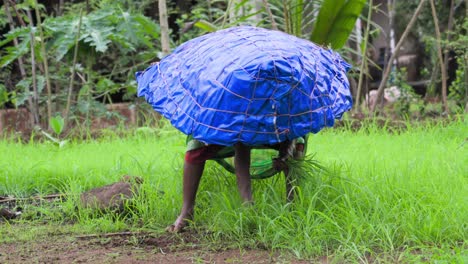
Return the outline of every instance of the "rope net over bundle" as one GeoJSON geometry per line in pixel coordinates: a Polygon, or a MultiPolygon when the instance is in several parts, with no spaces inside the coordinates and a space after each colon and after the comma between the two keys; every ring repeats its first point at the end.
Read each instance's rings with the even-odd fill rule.
{"type": "Polygon", "coordinates": [[[183,44],[159,62],[136,74],[138,85],[138,96],[144,96],[149,104],[172,123],[177,129],[204,143],[231,146],[238,142],[251,145],[274,144],[304,136],[310,132],[317,133],[323,128],[334,124],[334,120],[339,118],[353,106],[346,73],[350,67],[338,54],[331,50],[323,48],[311,42],[277,31],[253,27],[234,27],[198,37],[183,44]]]}

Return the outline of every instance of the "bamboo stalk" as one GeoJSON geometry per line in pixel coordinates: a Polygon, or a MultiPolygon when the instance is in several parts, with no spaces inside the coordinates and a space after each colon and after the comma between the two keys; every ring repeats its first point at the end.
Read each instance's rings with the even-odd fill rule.
{"type": "MultiPolygon", "coordinates": [[[[448,23],[446,32],[447,32],[446,42],[450,42],[451,38],[451,32],[453,28],[454,24],[454,17],[455,7],[454,9],[455,0],[451,0],[449,15],[448,23]]],[[[446,49],[444,53],[444,66],[446,70],[447,71],[448,71],[449,55],[449,49],[446,49]]]]}
{"type": "Polygon", "coordinates": [[[267,0],[263,0],[263,4],[266,10],[266,12],[267,12],[271,22],[272,29],[277,30],[278,30],[278,27],[275,21],[272,13],[268,3],[267,0]]]}
{"type": "Polygon", "coordinates": [[[75,44],[74,53],[71,72],[70,80],[68,90],[67,101],[65,110],[64,115],[64,123],[65,121],[64,127],[66,127],[68,122],[68,117],[71,104],[73,89],[73,84],[75,76],[76,68],[77,57],[78,53],[79,41],[81,27],[82,19],[82,14],[83,10],[81,8],[80,13],[80,14],[77,32],[75,38],[75,44]]]}
{"type": "MultiPolygon", "coordinates": [[[[30,121],[31,125],[35,125],[39,123],[38,109],[35,106],[31,97],[32,96],[28,96],[27,100],[30,114],[30,121]]],[[[13,18],[10,11],[10,6],[8,1],[7,0],[3,0],[5,9],[5,13],[6,13],[9,25],[11,31],[15,30],[15,26],[13,18]]],[[[24,65],[23,57],[21,56],[17,59],[20,72],[20,74],[22,79],[26,79],[27,77],[26,71],[24,65]]],[[[18,49],[19,44],[17,38],[13,38],[13,43],[16,49],[18,49]]],[[[30,92],[28,86],[27,90],[28,94],[30,92]]]]}
{"type": "Polygon", "coordinates": [[[384,92],[384,88],[389,77],[393,62],[398,55],[401,47],[404,41],[408,35],[415,23],[417,18],[419,15],[426,0],[421,0],[406,28],[398,42],[395,48],[395,52],[391,56],[385,67],[381,82],[379,86],[377,94],[377,98],[370,107],[370,112],[375,112],[376,107],[378,102],[382,100],[383,92],[384,92]]]}
{"type": "MultiPolygon", "coordinates": [[[[384,54],[384,60],[383,65],[387,65],[388,60],[389,58],[389,54],[393,54],[395,51],[395,38],[394,25],[395,11],[396,1],[398,0],[387,0],[387,4],[388,26],[388,32],[386,32],[387,36],[388,36],[384,54]]],[[[380,109],[383,109],[384,105],[384,101],[382,97],[380,98],[376,98],[377,101],[380,102],[380,109]]],[[[392,60],[392,65],[396,67],[396,63],[395,60],[392,60]]]]}
{"type": "MultiPolygon", "coordinates": [[[[464,59],[465,62],[464,67],[464,74],[465,84],[468,84],[468,65],[467,67],[468,61],[468,56],[465,52],[464,59]]],[[[465,103],[466,101],[465,108],[465,113],[468,113],[468,89],[465,89],[465,103]]],[[[468,8],[466,8],[465,11],[465,16],[468,16],[468,8]]],[[[465,6],[468,6],[468,0],[465,0],[465,6]]]]}
{"type": "Polygon", "coordinates": [[[34,6],[37,22],[37,28],[38,28],[41,40],[41,55],[43,59],[44,72],[45,76],[47,93],[47,124],[52,117],[52,96],[50,79],[48,65],[47,57],[47,53],[45,47],[45,42],[43,30],[42,25],[42,21],[39,9],[37,0],[34,0],[34,6]]]}
{"type": "MultiPolygon", "coordinates": [[[[451,32],[453,28],[454,24],[454,14],[455,10],[454,6],[455,0],[451,0],[449,15],[448,23],[447,28],[447,42],[450,42],[451,38],[451,32]]],[[[446,49],[444,55],[444,60],[445,68],[448,69],[449,55],[449,49],[446,49]]]]}
{"type": "Polygon", "coordinates": [[[211,0],[207,0],[207,4],[208,10],[207,9],[209,22],[212,22],[213,20],[213,18],[211,10],[212,9],[211,6],[211,0]]]}
{"type": "MultiPolygon", "coordinates": [[[[361,111],[360,101],[363,83],[364,71],[368,68],[367,61],[367,50],[368,38],[370,30],[370,23],[372,16],[372,14],[373,0],[369,0],[369,9],[367,17],[367,22],[366,29],[364,37],[364,44],[363,49],[361,52],[362,56],[361,60],[361,64],[358,83],[358,87],[356,97],[356,110],[359,114],[361,111]]],[[[357,43],[358,47],[361,43],[357,43]]]]}
{"type": "Polygon", "coordinates": [[[301,37],[302,35],[302,20],[304,4],[303,0],[298,0],[294,8],[295,9],[294,14],[294,23],[293,21],[294,27],[294,35],[298,36],[296,37],[301,37]]]}
{"type": "Polygon", "coordinates": [[[435,27],[436,38],[437,56],[438,56],[441,73],[442,81],[442,101],[445,113],[448,114],[449,110],[448,108],[447,97],[447,74],[442,54],[441,41],[441,36],[440,32],[438,19],[434,2],[434,0],[429,0],[431,5],[432,13],[433,18],[435,27]]]}
{"type": "Polygon", "coordinates": [[[162,51],[163,55],[166,55],[170,53],[169,29],[168,22],[167,8],[166,4],[166,0],[159,0],[159,16],[161,32],[161,41],[162,51]]]}
{"type": "Polygon", "coordinates": [[[288,5],[289,4],[288,1],[284,1],[283,4],[283,12],[285,24],[285,32],[287,33],[291,33],[290,26],[289,12],[288,5]]]}
{"type": "Polygon", "coordinates": [[[31,29],[30,34],[30,38],[31,38],[30,42],[31,58],[31,67],[33,94],[32,102],[33,104],[33,109],[35,109],[38,111],[39,107],[38,105],[39,99],[39,95],[37,87],[37,79],[36,66],[35,45],[35,36],[32,30],[34,26],[33,24],[33,20],[32,15],[29,9],[26,10],[26,11],[29,21],[29,25],[31,29]]]}
{"type": "Polygon", "coordinates": [[[224,27],[226,23],[229,16],[229,13],[231,9],[232,1],[234,0],[228,0],[227,5],[226,11],[225,12],[223,16],[223,19],[221,27],[224,27]]]}
{"type": "Polygon", "coordinates": [[[64,4],[64,0],[59,0],[58,6],[58,10],[57,12],[58,16],[61,16],[63,13],[64,4]]]}
{"type": "Polygon", "coordinates": [[[429,98],[429,96],[434,96],[435,94],[435,86],[436,80],[440,77],[437,75],[441,72],[437,70],[438,65],[438,61],[435,61],[434,67],[432,70],[430,79],[429,83],[430,87],[429,85],[426,92],[425,98],[429,98]]]}

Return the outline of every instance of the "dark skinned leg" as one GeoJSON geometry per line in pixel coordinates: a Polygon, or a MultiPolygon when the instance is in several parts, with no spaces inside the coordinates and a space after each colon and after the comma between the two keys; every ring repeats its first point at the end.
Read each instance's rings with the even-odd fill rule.
{"type": "Polygon", "coordinates": [[[205,163],[192,163],[184,162],[183,183],[183,205],[180,214],[176,220],[172,225],[168,226],[166,230],[170,232],[181,232],[185,226],[187,226],[188,222],[193,219],[194,209],[196,196],[201,177],[204,169],[205,163]]]}
{"type": "Polygon", "coordinates": [[[239,143],[234,146],[235,148],[235,155],[234,160],[238,189],[241,197],[244,202],[251,203],[252,201],[251,179],[250,174],[250,169],[251,149],[247,146],[239,143]]]}
{"type": "MultiPolygon", "coordinates": [[[[279,157],[278,158],[274,160],[274,165],[273,165],[278,171],[282,171],[285,177],[286,196],[287,202],[292,202],[294,198],[294,190],[293,188],[294,184],[294,180],[289,173],[289,168],[285,160],[288,156],[289,155],[288,150],[291,146],[291,144],[295,144],[294,142],[286,141],[281,143],[280,142],[278,149],[279,153],[279,157]]],[[[301,157],[303,152],[295,150],[293,154],[293,158],[297,159],[301,157]]]]}
{"type": "Polygon", "coordinates": [[[286,198],[288,203],[293,201],[294,199],[293,180],[291,176],[289,174],[289,169],[286,165],[286,168],[283,169],[283,172],[285,176],[286,192],[286,198]]]}
{"type": "MultiPolygon", "coordinates": [[[[295,182],[295,178],[294,180],[289,173],[289,167],[286,165],[282,170],[285,176],[286,188],[286,194],[287,202],[292,202],[294,199],[295,193],[294,186],[295,182]]],[[[302,159],[304,156],[304,146],[303,142],[295,145],[295,149],[293,153],[292,158],[298,160],[298,159],[302,159]]],[[[295,144],[295,142],[292,143],[295,144]]]]}

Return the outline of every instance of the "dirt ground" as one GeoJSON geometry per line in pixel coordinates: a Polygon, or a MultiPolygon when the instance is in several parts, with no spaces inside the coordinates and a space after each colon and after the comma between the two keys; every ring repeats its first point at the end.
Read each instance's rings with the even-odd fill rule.
{"type": "MultiPolygon", "coordinates": [[[[0,197],[0,202],[4,202],[0,208],[0,235],[9,236],[0,238],[0,246],[0,264],[9,263],[132,263],[310,263],[306,261],[294,259],[290,254],[278,252],[274,253],[259,246],[255,246],[256,249],[240,248],[233,244],[211,243],[205,238],[208,234],[194,231],[189,229],[179,234],[165,232],[161,233],[153,232],[126,232],[83,235],[66,225],[47,223],[47,219],[33,219],[31,223],[27,221],[28,217],[17,216],[18,207],[17,200],[8,196],[0,197]],[[25,222],[15,221],[22,218],[25,222]]],[[[100,198],[113,197],[106,192],[110,188],[96,188],[93,194],[98,193],[100,198]]],[[[61,195],[51,195],[46,198],[48,205],[53,207],[55,201],[60,199],[61,195]]],[[[37,201],[33,198],[30,205],[36,206],[37,201]]],[[[111,204],[107,199],[104,204],[111,204]]],[[[29,211],[28,215],[35,215],[29,211]]]]}
{"type": "MultiPolygon", "coordinates": [[[[199,243],[196,235],[188,233],[180,235],[164,234],[157,235],[145,234],[130,234],[122,233],[109,236],[62,236],[28,242],[17,242],[0,244],[0,263],[310,263],[274,253],[264,250],[223,248],[217,249],[208,249],[199,243]]],[[[326,259],[318,260],[319,263],[327,263],[326,259]]]]}

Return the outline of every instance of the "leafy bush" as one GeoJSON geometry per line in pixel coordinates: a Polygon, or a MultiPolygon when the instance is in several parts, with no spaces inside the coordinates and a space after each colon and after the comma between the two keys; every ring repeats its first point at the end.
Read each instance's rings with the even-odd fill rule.
{"type": "MultiPolygon", "coordinates": [[[[81,105],[80,101],[89,101],[98,99],[102,102],[111,101],[111,95],[118,92],[123,93],[128,98],[136,93],[136,84],[134,80],[134,72],[143,65],[155,59],[160,49],[159,44],[159,25],[141,13],[120,7],[128,1],[90,1],[95,5],[99,4],[99,8],[86,14],[83,10],[82,4],[67,4],[68,12],[59,17],[46,16],[43,23],[32,26],[28,25],[30,14],[34,12],[34,3],[26,4],[17,4],[8,11],[12,14],[18,14],[25,23],[6,33],[0,43],[0,67],[7,70],[10,74],[0,75],[0,82],[6,84],[2,91],[2,105],[8,100],[19,106],[24,105],[28,98],[36,97],[40,109],[46,105],[42,90],[46,81],[50,81],[53,88],[53,109],[63,109],[66,104],[74,101],[73,105],[81,105]],[[22,58],[26,71],[26,76],[19,76],[15,69],[18,58],[22,58]],[[48,60],[50,76],[48,80],[43,77],[43,69],[41,64],[44,60],[48,60]],[[43,40],[47,51],[43,55],[40,49],[43,40]],[[39,26],[43,29],[44,36],[42,39],[38,31],[39,26]],[[74,80],[70,81],[70,72],[76,73],[74,80]],[[19,45],[13,45],[15,38],[19,45]],[[12,79],[8,83],[5,78],[12,79]],[[72,96],[67,96],[70,91],[72,96]],[[5,95],[9,96],[6,100],[5,95]]],[[[72,106],[71,110],[78,109],[72,106]]],[[[87,105],[96,105],[92,103],[87,105]]]]}
{"type": "Polygon", "coordinates": [[[455,80],[451,84],[449,88],[449,97],[455,100],[460,104],[466,105],[468,101],[468,91],[467,87],[468,73],[468,38],[467,34],[468,28],[468,18],[465,17],[461,26],[458,27],[456,31],[454,40],[448,43],[448,47],[455,51],[456,57],[458,67],[455,74],[455,80]]]}

